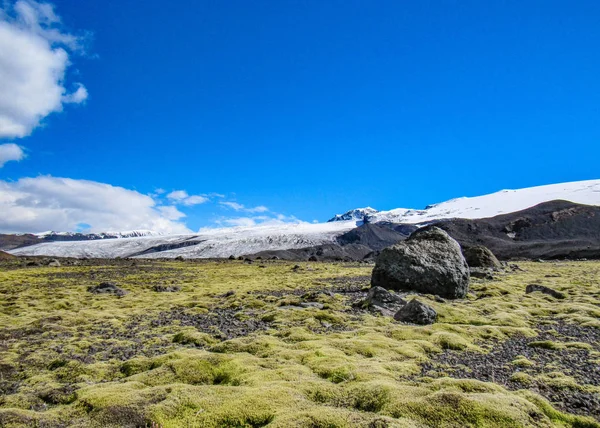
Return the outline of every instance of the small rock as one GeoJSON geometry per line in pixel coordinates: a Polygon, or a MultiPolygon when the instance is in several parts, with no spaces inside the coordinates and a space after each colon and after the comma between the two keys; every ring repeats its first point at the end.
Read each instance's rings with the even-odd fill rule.
{"type": "Polygon", "coordinates": [[[236,257],[234,255],[230,255],[229,258],[229,260],[236,260],[236,257]]]}
{"type": "Polygon", "coordinates": [[[526,294],[532,293],[535,292],[539,292],[550,295],[551,296],[557,299],[565,299],[566,297],[565,293],[559,292],[557,291],[545,286],[537,284],[531,284],[526,287],[526,294]]]}
{"type": "Polygon", "coordinates": [[[323,309],[324,307],[325,306],[321,303],[317,302],[301,302],[300,305],[301,307],[306,308],[310,308],[323,309]]]}
{"type": "Polygon", "coordinates": [[[245,258],[244,261],[246,264],[252,264],[253,262],[251,259],[247,258],[245,258]]]}
{"type": "Polygon", "coordinates": [[[423,325],[431,324],[435,322],[437,318],[437,313],[433,308],[414,299],[403,307],[394,315],[394,320],[399,321],[423,325]]]}
{"type": "Polygon", "coordinates": [[[368,293],[366,298],[360,302],[360,306],[365,307],[377,306],[381,307],[387,304],[397,304],[404,305],[407,303],[402,298],[397,295],[392,293],[380,286],[375,286],[370,289],[368,293]]]}
{"type": "Polygon", "coordinates": [[[61,264],[58,260],[54,259],[51,259],[47,264],[47,266],[52,267],[60,267],[61,265],[61,264]]]}
{"type": "Polygon", "coordinates": [[[490,280],[494,280],[493,272],[492,274],[493,271],[489,269],[479,268],[470,268],[470,276],[474,278],[490,280]]]}
{"type": "Polygon", "coordinates": [[[97,285],[88,287],[88,292],[95,294],[114,294],[118,296],[124,296],[127,292],[113,283],[109,282],[104,282],[97,285]]]}
{"type": "Polygon", "coordinates": [[[227,292],[216,297],[226,298],[234,295],[237,293],[233,290],[231,290],[227,292]]]}
{"type": "Polygon", "coordinates": [[[469,267],[484,268],[500,268],[501,264],[493,253],[487,247],[483,246],[475,246],[471,247],[466,247],[462,248],[462,252],[466,260],[469,267]]]}
{"type": "Polygon", "coordinates": [[[178,286],[154,285],[156,286],[153,286],[153,290],[156,292],[176,292],[180,291],[181,288],[178,286]]]}
{"type": "Polygon", "coordinates": [[[177,261],[184,261],[184,260],[183,256],[178,256],[174,259],[177,261]]]}
{"type": "Polygon", "coordinates": [[[318,258],[314,255],[313,255],[309,257],[308,260],[309,261],[314,262],[318,261],[318,258]]]}

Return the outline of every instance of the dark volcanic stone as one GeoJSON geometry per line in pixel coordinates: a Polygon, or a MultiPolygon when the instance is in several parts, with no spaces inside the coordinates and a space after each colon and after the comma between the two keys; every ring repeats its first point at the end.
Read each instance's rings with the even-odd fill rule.
{"type": "Polygon", "coordinates": [[[428,227],[417,231],[405,241],[383,250],[376,260],[376,265],[373,271],[371,283],[372,287],[380,286],[387,289],[400,290],[408,290],[433,294],[448,298],[464,298],[468,291],[470,275],[468,266],[462,254],[459,244],[444,231],[436,227],[428,227]]]}
{"type": "Polygon", "coordinates": [[[176,292],[180,291],[180,287],[178,286],[154,285],[153,290],[156,292],[176,292]]]}
{"type": "Polygon", "coordinates": [[[378,306],[384,306],[388,304],[399,304],[403,305],[407,303],[399,296],[395,294],[391,293],[382,287],[377,286],[371,288],[368,293],[366,298],[361,302],[361,307],[378,306]]]}
{"type": "Polygon", "coordinates": [[[550,295],[551,296],[557,299],[565,299],[566,297],[564,293],[560,292],[557,291],[545,286],[537,284],[531,284],[526,287],[526,292],[527,294],[535,292],[539,292],[550,295]]]}
{"type": "Polygon", "coordinates": [[[501,264],[496,257],[487,247],[483,246],[474,246],[470,247],[466,247],[462,249],[463,254],[466,260],[469,267],[484,268],[500,268],[501,264]]]}
{"type": "Polygon", "coordinates": [[[423,325],[431,324],[435,322],[437,318],[437,313],[433,308],[414,299],[413,299],[395,314],[394,319],[398,321],[423,325]]]}
{"type": "Polygon", "coordinates": [[[479,268],[470,268],[470,276],[473,278],[477,278],[481,279],[492,280],[494,279],[493,272],[491,269],[479,268]]]}
{"type": "Polygon", "coordinates": [[[217,296],[217,297],[226,298],[234,295],[237,293],[233,290],[230,290],[223,294],[217,296]]]}
{"type": "Polygon", "coordinates": [[[124,296],[128,292],[123,289],[119,287],[115,284],[110,282],[104,282],[97,285],[88,287],[88,291],[94,294],[113,294],[119,296],[124,296]]]}

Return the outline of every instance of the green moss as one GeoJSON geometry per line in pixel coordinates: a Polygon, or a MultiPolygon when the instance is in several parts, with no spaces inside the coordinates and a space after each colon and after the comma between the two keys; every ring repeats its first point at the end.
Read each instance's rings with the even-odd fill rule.
{"type": "Polygon", "coordinates": [[[533,379],[531,376],[526,373],[522,372],[515,372],[510,378],[511,381],[517,382],[525,386],[529,386],[533,383],[533,379]]]}
{"type": "Polygon", "coordinates": [[[526,356],[518,355],[511,363],[511,364],[517,367],[531,367],[535,365],[535,363],[525,357],[526,356]]]}
{"type": "MultiPolygon", "coordinates": [[[[553,286],[569,295],[559,306],[553,301],[524,294],[523,284],[532,283],[557,268],[552,264],[523,263],[526,272],[499,274],[495,284],[474,284],[475,296],[441,304],[429,296],[419,297],[439,311],[438,323],[430,326],[414,326],[395,323],[391,318],[349,311],[352,293],[332,296],[321,291],[363,276],[366,287],[372,266],[360,264],[315,264],[293,272],[289,263],[265,262],[267,269],[241,263],[137,261],[134,269],[119,265],[24,269],[12,267],[0,273],[0,329],[4,346],[0,352],[0,373],[6,382],[17,382],[16,392],[0,398],[0,426],[138,426],[181,427],[263,426],[276,427],[427,427],[598,426],[593,420],[557,412],[548,402],[525,391],[510,392],[499,385],[475,380],[420,377],[422,363],[443,350],[484,352],[483,341],[503,341],[513,335],[537,336],[536,324],[558,320],[598,326],[599,263],[569,263],[560,266],[561,276],[553,279],[553,286]],[[104,280],[116,282],[130,293],[122,298],[89,295],[87,286],[104,280]],[[204,325],[216,310],[228,312],[236,323],[259,321],[262,330],[243,333],[234,323],[223,325],[217,315],[213,327],[204,325]],[[324,309],[288,309],[280,307],[306,300],[324,303],[324,309]],[[152,284],[174,283],[182,288],[178,293],[151,293],[152,284]],[[217,334],[242,337],[220,341],[217,334]],[[237,294],[226,298],[218,297],[233,289],[237,294]]],[[[529,382],[540,382],[566,390],[578,388],[574,379],[557,371],[531,378],[519,371],[511,378],[526,389],[529,382]]],[[[600,359],[587,343],[539,341],[532,345],[567,350],[587,349],[591,360],[600,359]]],[[[515,367],[527,368],[533,363],[521,355],[511,363],[515,367]]],[[[580,391],[597,392],[593,387],[579,385],[580,391]]]]}
{"type": "Polygon", "coordinates": [[[548,340],[543,340],[545,341],[534,341],[529,343],[528,346],[535,348],[540,348],[550,350],[560,350],[565,348],[564,344],[561,343],[548,340]]]}
{"type": "Polygon", "coordinates": [[[189,328],[181,331],[177,333],[173,336],[173,342],[184,345],[189,345],[189,344],[201,347],[205,347],[213,345],[219,342],[208,334],[199,332],[193,328],[189,328]]]}
{"type": "Polygon", "coordinates": [[[469,347],[469,341],[463,337],[459,335],[454,333],[443,332],[439,332],[432,335],[431,338],[436,344],[440,345],[442,349],[459,350],[463,350],[469,347]]]}

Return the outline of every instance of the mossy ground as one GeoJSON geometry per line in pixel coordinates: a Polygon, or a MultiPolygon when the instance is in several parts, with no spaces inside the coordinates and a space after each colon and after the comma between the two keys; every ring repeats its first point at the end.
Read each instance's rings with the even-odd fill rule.
{"type": "MultiPolygon", "coordinates": [[[[249,265],[242,262],[189,262],[136,260],[57,267],[25,267],[18,261],[4,262],[0,270],[0,426],[197,427],[408,427],[421,426],[478,427],[553,426],[600,427],[594,419],[561,412],[539,395],[527,389],[529,378],[516,374],[524,389],[513,392],[498,384],[469,379],[423,377],[421,366],[441,351],[487,352],[489,345],[518,335],[537,336],[536,325],[558,321],[600,328],[600,262],[522,263],[523,271],[501,274],[496,281],[474,281],[467,299],[440,303],[432,296],[418,297],[439,312],[439,322],[430,326],[401,325],[393,320],[351,307],[353,292],[367,285],[372,265],[305,263],[295,270],[290,263],[272,261],[249,265]],[[123,297],[90,294],[86,287],[110,280],[129,292],[123,297]],[[525,294],[526,285],[537,281],[567,294],[567,298],[559,301],[540,293],[525,294]],[[152,291],[155,285],[179,285],[180,292],[162,293],[152,291]],[[303,308],[296,306],[309,300],[324,306],[303,308]]],[[[573,378],[550,372],[546,381],[572,386],[573,378]]],[[[572,343],[561,347],[586,350],[591,358],[599,359],[588,343],[572,343]]],[[[520,357],[514,361],[515,373],[532,362],[520,357]]],[[[542,343],[535,346],[554,347],[553,343],[542,343]]]]}

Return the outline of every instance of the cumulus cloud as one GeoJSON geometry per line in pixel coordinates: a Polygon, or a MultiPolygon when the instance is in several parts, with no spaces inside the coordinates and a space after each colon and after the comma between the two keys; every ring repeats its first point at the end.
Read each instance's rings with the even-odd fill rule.
{"type": "Polygon", "coordinates": [[[262,213],[267,212],[270,210],[266,207],[261,205],[262,206],[250,207],[246,207],[242,204],[236,203],[238,202],[226,201],[222,201],[224,202],[220,202],[220,205],[230,208],[236,211],[239,211],[251,213],[262,213]]]}
{"type": "Polygon", "coordinates": [[[178,190],[170,192],[166,197],[174,203],[181,204],[186,206],[190,206],[202,204],[210,200],[208,198],[201,195],[190,195],[184,190],[178,190]]]}
{"type": "Polygon", "coordinates": [[[83,51],[83,39],[64,31],[59,17],[55,14],[53,6],[48,3],[39,3],[32,0],[19,0],[14,4],[4,1],[0,9],[0,138],[19,138],[27,136],[51,113],[62,111],[64,104],[80,104],[88,98],[88,91],[82,83],[66,84],[66,73],[71,64],[69,57],[70,53],[83,51]],[[69,92],[67,85],[74,89],[69,92]]]}
{"type": "Polygon", "coordinates": [[[48,176],[42,176],[33,178],[22,178],[14,182],[0,181],[0,232],[40,232],[48,230],[75,231],[79,229],[81,224],[88,224],[90,233],[114,230],[148,229],[164,233],[190,233],[189,229],[180,220],[186,216],[173,206],[160,206],[149,196],[124,188],[87,180],[78,180],[48,176]]]}
{"type": "Polygon", "coordinates": [[[16,144],[8,143],[10,144],[4,144],[0,145],[0,168],[2,168],[6,162],[13,161],[18,161],[22,160],[25,156],[25,154],[21,147],[16,144]]]}

